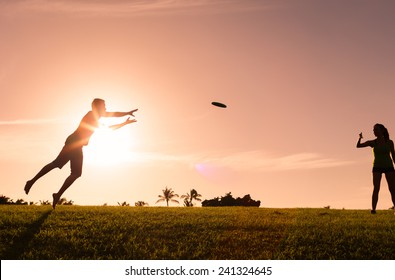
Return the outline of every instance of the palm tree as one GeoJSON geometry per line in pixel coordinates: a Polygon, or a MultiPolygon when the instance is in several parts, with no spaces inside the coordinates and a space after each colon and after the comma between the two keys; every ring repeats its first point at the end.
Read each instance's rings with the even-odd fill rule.
{"type": "Polygon", "coordinates": [[[163,201],[166,201],[167,205],[168,207],[169,205],[169,201],[177,203],[180,203],[176,200],[172,198],[175,197],[179,197],[179,195],[178,194],[174,194],[174,192],[171,188],[169,189],[166,185],[166,187],[163,191],[162,189],[163,195],[158,195],[159,199],[160,198],[156,203],[163,201]]]}
{"type": "Polygon", "coordinates": [[[191,189],[190,192],[185,195],[182,195],[181,198],[184,198],[184,205],[188,207],[192,207],[193,205],[193,200],[200,201],[201,201],[201,194],[197,194],[199,193],[194,189],[191,189]]]}

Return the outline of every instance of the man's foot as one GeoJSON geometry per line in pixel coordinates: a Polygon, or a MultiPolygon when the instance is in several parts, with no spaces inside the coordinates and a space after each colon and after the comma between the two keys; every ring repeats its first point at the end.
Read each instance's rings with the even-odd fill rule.
{"type": "Polygon", "coordinates": [[[371,214],[376,214],[376,210],[371,210],[371,214]]]}
{"type": "Polygon", "coordinates": [[[53,201],[52,206],[54,210],[56,206],[59,201],[60,197],[56,194],[58,193],[54,193],[52,194],[53,198],[53,201]]]}
{"type": "Polygon", "coordinates": [[[29,180],[29,181],[26,182],[24,189],[25,193],[28,194],[30,190],[33,185],[33,182],[29,180]]]}

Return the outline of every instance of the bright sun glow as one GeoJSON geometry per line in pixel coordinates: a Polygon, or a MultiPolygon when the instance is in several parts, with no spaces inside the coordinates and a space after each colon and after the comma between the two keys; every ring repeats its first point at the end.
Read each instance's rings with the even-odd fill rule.
{"type": "Polygon", "coordinates": [[[96,129],[90,140],[89,145],[84,148],[85,160],[88,162],[103,165],[111,165],[121,163],[130,160],[131,154],[131,149],[133,145],[133,140],[128,126],[116,130],[112,130],[108,127],[111,125],[120,123],[125,120],[119,118],[102,118],[100,121],[100,127],[96,129]]]}

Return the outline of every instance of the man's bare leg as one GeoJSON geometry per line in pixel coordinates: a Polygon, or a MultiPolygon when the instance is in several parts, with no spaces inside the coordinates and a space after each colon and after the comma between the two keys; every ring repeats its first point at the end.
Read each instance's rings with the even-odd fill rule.
{"type": "Polygon", "coordinates": [[[64,182],[64,183],[58,192],[59,193],[53,193],[52,195],[53,197],[53,201],[52,206],[54,210],[56,206],[56,205],[59,201],[63,193],[73,184],[75,180],[81,176],[80,174],[73,174],[69,175],[64,182]]]}
{"type": "Polygon", "coordinates": [[[26,194],[28,194],[30,190],[33,185],[37,180],[45,175],[52,170],[57,167],[53,162],[51,162],[43,167],[37,174],[37,175],[30,180],[26,182],[24,189],[26,194]]]}

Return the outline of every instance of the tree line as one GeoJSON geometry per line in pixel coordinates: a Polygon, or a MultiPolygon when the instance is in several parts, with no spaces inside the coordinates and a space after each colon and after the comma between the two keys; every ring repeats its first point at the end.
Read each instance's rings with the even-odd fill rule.
{"type": "MultiPolygon", "coordinates": [[[[260,200],[255,200],[248,194],[240,198],[241,197],[234,198],[230,192],[225,194],[225,196],[217,197],[211,199],[201,200],[202,196],[197,190],[193,188],[185,194],[180,196],[173,191],[172,188],[168,188],[166,185],[166,188],[162,190],[162,194],[158,195],[158,199],[155,204],[162,202],[165,202],[167,207],[169,207],[169,203],[174,203],[181,204],[177,198],[182,198],[184,207],[192,207],[196,205],[196,202],[200,202],[202,201],[202,207],[236,206],[259,207],[261,203],[260,200]]],[[[51,202],[47,200],[42,200],[38,203],[32,202],[27,202],[22,199],[19,199],[14,202],[13,200],[1,194],[0,199],[0,204],[17,205],[51,205],[51,202]]],[[[58,201],[58,205],[74,205],[74,201],[63,198],[58,201]]],[[[138,201],[134,203],[136,207],[148,206],[149,204],[143,201],[138,201]]],[[[130,204],[125,201],[121,203],[117,202],[119,206],[130,206],[130,204]]],[[[105,206],[108,204],[104,204],[105,206]]]]}
{"type": "MultiPolygon", "coordinates": [[[[48,200],[40,200],[39,203],[30,201],[30,202],[25,201],[22,199],[18,199],[15,201],[12,199],[4,195],[1,195],[0,198],[0,205],[38,205],[36,204],[43,205],[53,205],[51,204],[53,203],[48,200]]],[[[58,205],[74,205],[74,201],[70,200],[65,199],[67,198],[63,198],[59,200],[58,205]]]]}

